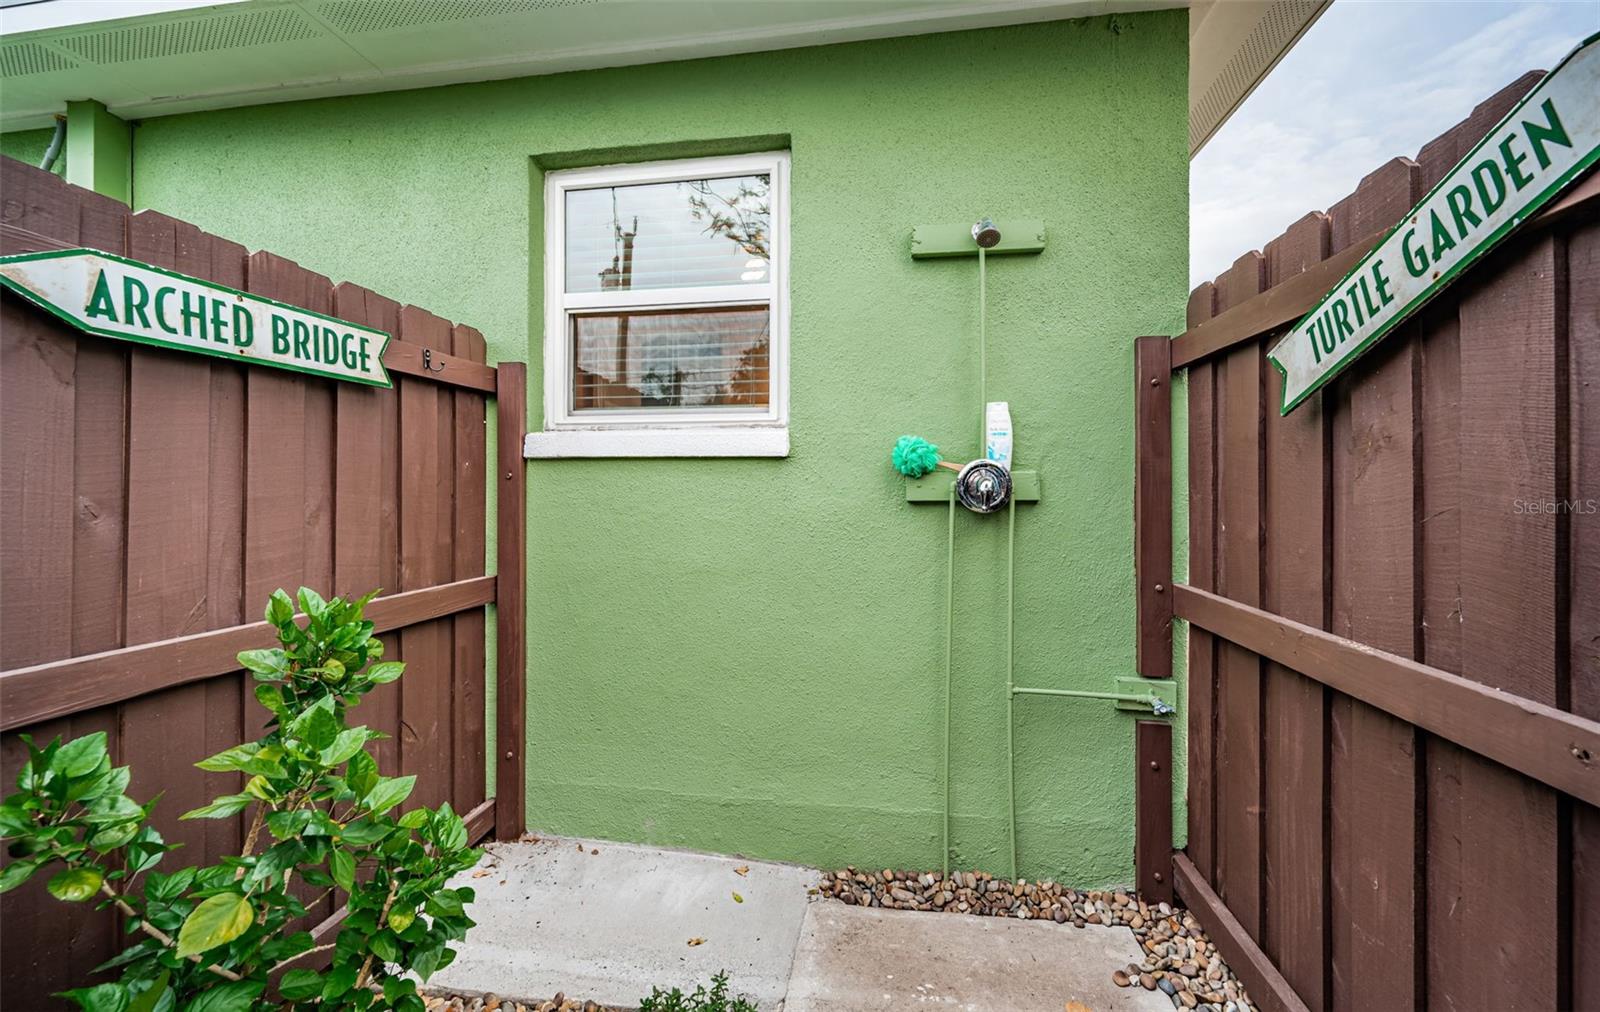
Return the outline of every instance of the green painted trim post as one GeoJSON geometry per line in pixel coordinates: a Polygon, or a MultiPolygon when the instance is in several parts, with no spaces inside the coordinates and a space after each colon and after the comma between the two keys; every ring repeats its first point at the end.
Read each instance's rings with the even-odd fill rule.
{"type": "Polygon", "coordinates": [[[132,207],[132,128],[129,123],[111,114],[103,103],[93,100],[67,102],[66,182],[87,188],[132,207]]]}

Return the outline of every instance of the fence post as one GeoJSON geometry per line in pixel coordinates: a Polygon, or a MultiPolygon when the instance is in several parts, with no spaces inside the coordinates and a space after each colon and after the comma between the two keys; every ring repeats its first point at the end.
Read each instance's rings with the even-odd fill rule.
{"type": "MultiPolygon", "coordinates": [[[[1171,341],[1163,336],[1146,336],[1135,341],[1135,566],[1137,619],[1136,668],[1143,678],[1172,678],[1172,522],[1171,341]]],[[[1136,722],[1135,820],[1135,864],[1137,889],[1148,902],[1172,901],[1172,727],[1165,721],[1136,722]]]]}
{"type": "Polygon", "coordinates": [[[496,410],[498,438],[497,459],[497,663],[496,744],[499,757],[496,774],[495,839],[516,840],[525,830],[525,720],[526,698],[525,588],[526,535],[523,436],[526,429],[526,364],[510,362],[497,366],[496,410]]]}

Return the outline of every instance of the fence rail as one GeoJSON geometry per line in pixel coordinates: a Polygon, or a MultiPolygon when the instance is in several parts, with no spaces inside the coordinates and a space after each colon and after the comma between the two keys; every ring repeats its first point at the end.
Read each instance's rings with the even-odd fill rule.
{"type": "MultiPolygon", "coordinates": [[[[0,771],[8,783],[26,756],[16,733],[47,739],[105,730],[115,762],[132,767],[132,796],[164,795],[152,821],[192,862],[213,862],[243,843],[239,820],[177,821],[178,813],[240,788],[238,775],[197,771],[193,762],[258,734],[264,720],[234,655],[272,643],[271,630],[256,619],[272,590],[305,585],[340,596],[386,588],[367,608],[393,658],[407,661],[406,676],[364,699],[362,721],[390,736],[374,746],[385,771],[417,774],[414,801],[465,812],[472,837],[522,832],[522,512],[520,464],[500,467],[498,576],[486,574],[489,401],[494,398],[505,446],[519,447],[524,407],[518,362],[491,368],[479,332],[348,283],[338,284],[269,252],[255,252],[157,212],[140,212],[12,160],[0,158],[0,254],[87,246],[390,332],[391,390],[368,387],[84,335],[8,292],[0,299],[0,452],[8,477],[0,489],[0,771]],[[487,606],[498,605],[497,798],[489,795],[486,698],[487,606]]],[[[123,944],[115,915],[56,902],[33,883],[0,899],[0,1005],[51,1008],[50,994],[82,983],[123,944]]],[[[327,899],[312,905],[304,927],[337,923],[327,899]]]]}

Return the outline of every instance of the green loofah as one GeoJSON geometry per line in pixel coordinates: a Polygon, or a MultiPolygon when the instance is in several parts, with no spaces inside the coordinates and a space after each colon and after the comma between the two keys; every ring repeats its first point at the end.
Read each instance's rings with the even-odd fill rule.
{"type": "Polygon", "coordinates": [[[892,451],[891,460],[895,469],[904,476],[911,478],[919,478],[933,471],[941,461],[937,446],[918,436],[906,435],[899,438],[892,451]]]}

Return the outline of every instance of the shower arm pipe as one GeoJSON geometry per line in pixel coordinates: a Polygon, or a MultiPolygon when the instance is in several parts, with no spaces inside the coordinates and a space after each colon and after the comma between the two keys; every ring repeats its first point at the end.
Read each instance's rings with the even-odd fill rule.
{"type": "Polygon", "coordinates": [[[978,415],[980,432],[978,443],[978,458],[987,458],[987,413],[986,328],[986,250],[983,246],[978,246],[979,278],[979,323],[980,345],[980,394],[978,415]]]}
{"type": "Polygon", "coordinates": [[[1013,696],[1029,695],[1092,699],[1136,703],[1150,706],[1154,716],[1165,716],[1174,712],[1173,706],[1153,692],[1141,694],[1086,690],[1074,690],[1013,686],[1010,691],[1013,696]]]}

